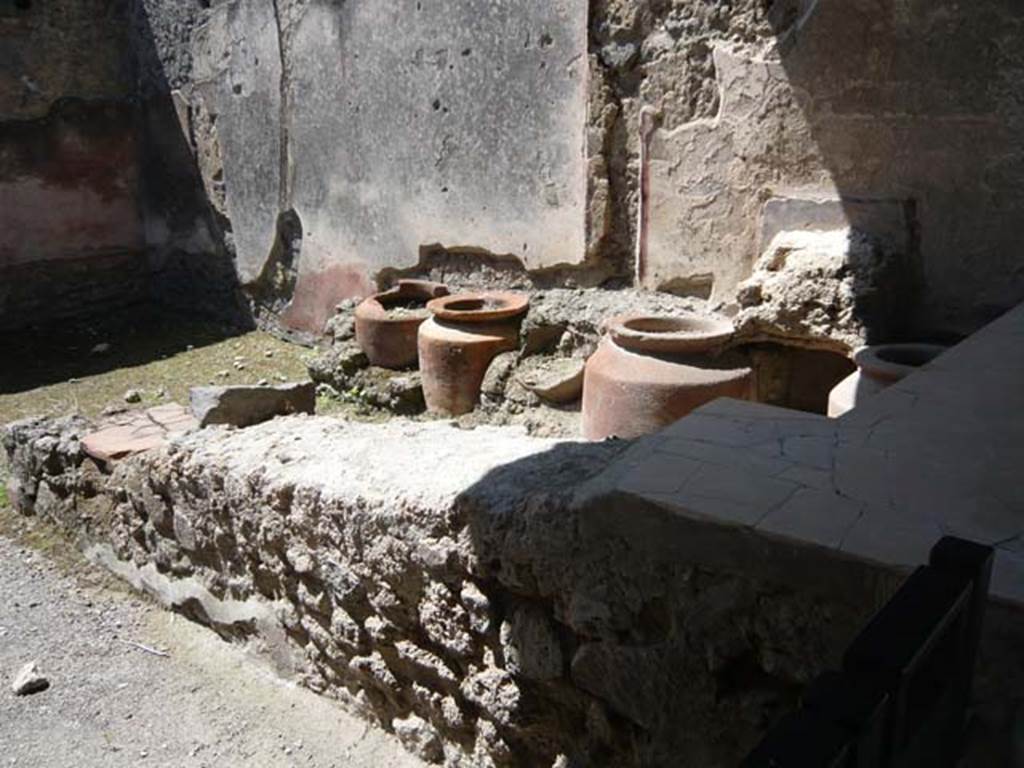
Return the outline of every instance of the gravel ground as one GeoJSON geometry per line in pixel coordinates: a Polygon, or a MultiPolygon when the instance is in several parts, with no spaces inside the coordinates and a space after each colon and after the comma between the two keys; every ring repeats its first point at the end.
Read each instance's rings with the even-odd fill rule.
{"type": "Polygon", "coordinates": [[[221,641],[216,635],[133,594],[59,542],[43,524],[16,520],[12,511],[0,508],[0,684],[0,766],[115,768],[122,766],[164,766],[172,768],[246,766],[275,767],[416,768],[422,765],[402,750],[394,737],[364,724],[325,699],[280,680],[243,649],[221,641]],[[25,697],[14,696],[10,685],[19,668],[33,660],[52,685],[45,691],[25,697]],[[170,654],[163,658],[131,644],[136,643],[170,654]],[[47,542],[44,554],[34,547],[47,542]]]}

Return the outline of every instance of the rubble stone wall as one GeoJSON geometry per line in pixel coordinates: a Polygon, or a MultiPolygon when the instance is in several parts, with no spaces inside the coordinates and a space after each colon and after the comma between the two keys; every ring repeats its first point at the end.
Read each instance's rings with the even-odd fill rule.
{"type": "MultiPolygon", "coordinates": [[[[99,561],[178,610],[235,640],[252,642],[273,656],[282,670],[399,734],[409,748],[429,761],[461,766],[617,765],[733,765],[813,675],[836,662],[840,649],[892,586],[893,579],[861,569],[819,564],[821,590],[810,592],[757,569],[728,567],[731,536],[602,497],[601,473],[623,444],[583,444],[541,440],[499,427],[462,431],[441,423],[348,424],[325,419],[290,417],[243,430],[207,429],[143,456],[104,470],[83,454],[77,440],[89,426],[80,420],[23,422],[9,428],[3,441],[12,465],[11,498],[21,511],[48,517],[76,535],[99,561]],[[427,452],[445,472],[425,473],[411,469],[427,452]],[[716,552],[716,562],[702,558],[701,550],[716,552]]],[[[777,554],[764,550],[755,561],[781,563],[777,554]]]]}
{"type": "MultiPolygon", "coordinates": [[[[734,766],[814,675],[831,666],[868,616],[896,589],[902,575],[830,554],[747,536],[736,529],[698,523],[610,495],[607,469],[625,443],[588,444],[536,439],[506,428],[456,429],[445,423],[356,424],[296,415],[242,430],[209,427],[147,454],[105,468],[83,454],[79,440],[91,426],[82,419],[30,420],[11,425],[1,435],[11,468],[9,492],[16,509],[55,521],[111,570],[189,617],[271,656],[280,670],[398,734],[409,749],[430,762],[456,766],[734,766]],[[416,471],[426,456],[443,472],[416,471]]],[[[993,603],[989,608],[975,688],[973,735],[966,765],[999,765],[1006,759],[1024,670],[1018,651],[1024,632],[1024,613],[993,603]]]]}

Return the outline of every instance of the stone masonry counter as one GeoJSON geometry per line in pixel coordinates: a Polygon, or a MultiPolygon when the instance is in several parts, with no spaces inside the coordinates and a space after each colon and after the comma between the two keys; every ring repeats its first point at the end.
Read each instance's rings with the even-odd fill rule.
{"type": "Polygon", "coordinates": [[[792,706],[799,688],[830,663],[888,587],[866,572],[850,589],[802,593],[760,576],[751,578],[743,561],[700,564],[688,549],[701,535],[679,518],[637,503],[632,508],[592,492],[602,473],[629,444],[562,442],[532,438],[515,429],[487,427],[461,431],[444,422],[361,424],[295,415],[241,430],[212,427],[173,440],[167,447],[122,461],[105,478],[93,472],[72,434],[41,422],[22,423],[7,432],[7,451],[38,480],[36,493],[18,498],[24,512],[35,509],[86,535],[93,557],[182,613],[216,628],[224,637],[251,641],[272,655],[282,670],[391,729],[420,757],[453,766],[664,765],[731,766],[781,712],[792,706]],[[88,476],[89,504],[80,503],[73,478],[88,476]]]}
{"type": "Polygon", "coordinates": [[[1024,411],[1024,306],[1019,307],[838,420],[741,401],[718,400],[633,447],[611,471],[617,490],[692,517],[829,549],[900,571],[924,562],[931,546],[945,533],[996,546],[991,595],[1021,607],[1024,602],[1024,493],[1019,482],[1024,411]]]}
{"type": "Polygon", "coordinates": [[[14,475],[12,499],[22,512],[44,515],[84,538],[92,555],[132,583],[233,640],[250,642],[272,655],[281,670],[392,730],[420,757],[451,766],[733,766],[817,673],[838,663],[836,656],[943,532],[996,544],[997,557],[974,694],[975,729],[966,765],[1000,765],[1024,680],[1024,614],[1020,610],[1020,498],[1014,466],[1021,429],[1021,307],[839,420],[751,403],[720,399],[657,434],[639,440],[587,443],[534,438],[511,428],[459,429],[446,422],[356,423],[294,415],[244,429],[212,427],[172,439],[167,446],[120,461],[109,474],[84,454],[79,439],[89,428],[80,420],[19,422],[3,434],[14,475]]]}

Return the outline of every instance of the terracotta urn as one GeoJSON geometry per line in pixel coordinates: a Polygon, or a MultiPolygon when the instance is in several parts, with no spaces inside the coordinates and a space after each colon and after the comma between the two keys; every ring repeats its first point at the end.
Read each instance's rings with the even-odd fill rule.
{"type": "Polygon", "coordinates": [[[355,328],[356,340],[372,365],[390,369],[399,369],[415,366],[418,358],[417,334],[419,327],[431,315],[426,305],[431,299],[449,294],[447,287],[441,284],[423,280],[399,280],[395,287],[369,297],[359,304],[355,311],[355,328]]]}
{"type": "Polygon", "coordinates": [[[528,307],[528,297],[519,294],[504,292],[485,292],[456,294],[432,300],[427,305],[433,316],[420,326],[418,336],[419,358],[424,396],[428,410],[436,414],[459,415],[472,411],[479,401],[481,385],[488,367],[495,356],[518,348],[520,322],[528,307]]]}
{"type": "Polygon", "coordinates": [[[583,434],[587,439],[598,440],[609,437],[632,438],[655,431],[677,420],[703,404],[722,396],[746,399],[752,395],[752,371],[727,354],[716,355],[734,331],[729,321],[692,315],[664,316],[627,316],[612,318],[606,325],[607,333],[587,362],[584,375],[582,411],[583,434]]]}
{"type": "Polygon", "coordinates": [[[948,348],[940,345],[913,343],[865,346],[854,354],[853,360],[858,369],[840,382],[829,392],[828,413],[829,417],[838,417],[857,406],[889,386],[917,370],[944,352],[948,348]]]}

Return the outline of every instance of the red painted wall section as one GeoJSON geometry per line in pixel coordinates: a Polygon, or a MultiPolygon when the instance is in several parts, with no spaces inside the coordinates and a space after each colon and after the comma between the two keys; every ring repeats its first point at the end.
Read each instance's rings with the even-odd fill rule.
{"type": "Polygon", "coordinates": [[[9,123],[0,126],[0,268],[44,261],[78,258],[114,252],[138,251],[142,259],[143,231],[138,203],[138,167],[136,130],[130,106],[81,104],[62,108],[39,120],[9,123]]]}
{"type": "Polygon", "coordinates": [[[336,305],[344,299],[356,297],[364,297],[374,293],[375,289],[364,264],[334,264],[320,271],[303,272],[299,275],[291,301],[281,317],[288,327],[317,334],[321,334],[327,321],[333,315],[336,305]]]}

